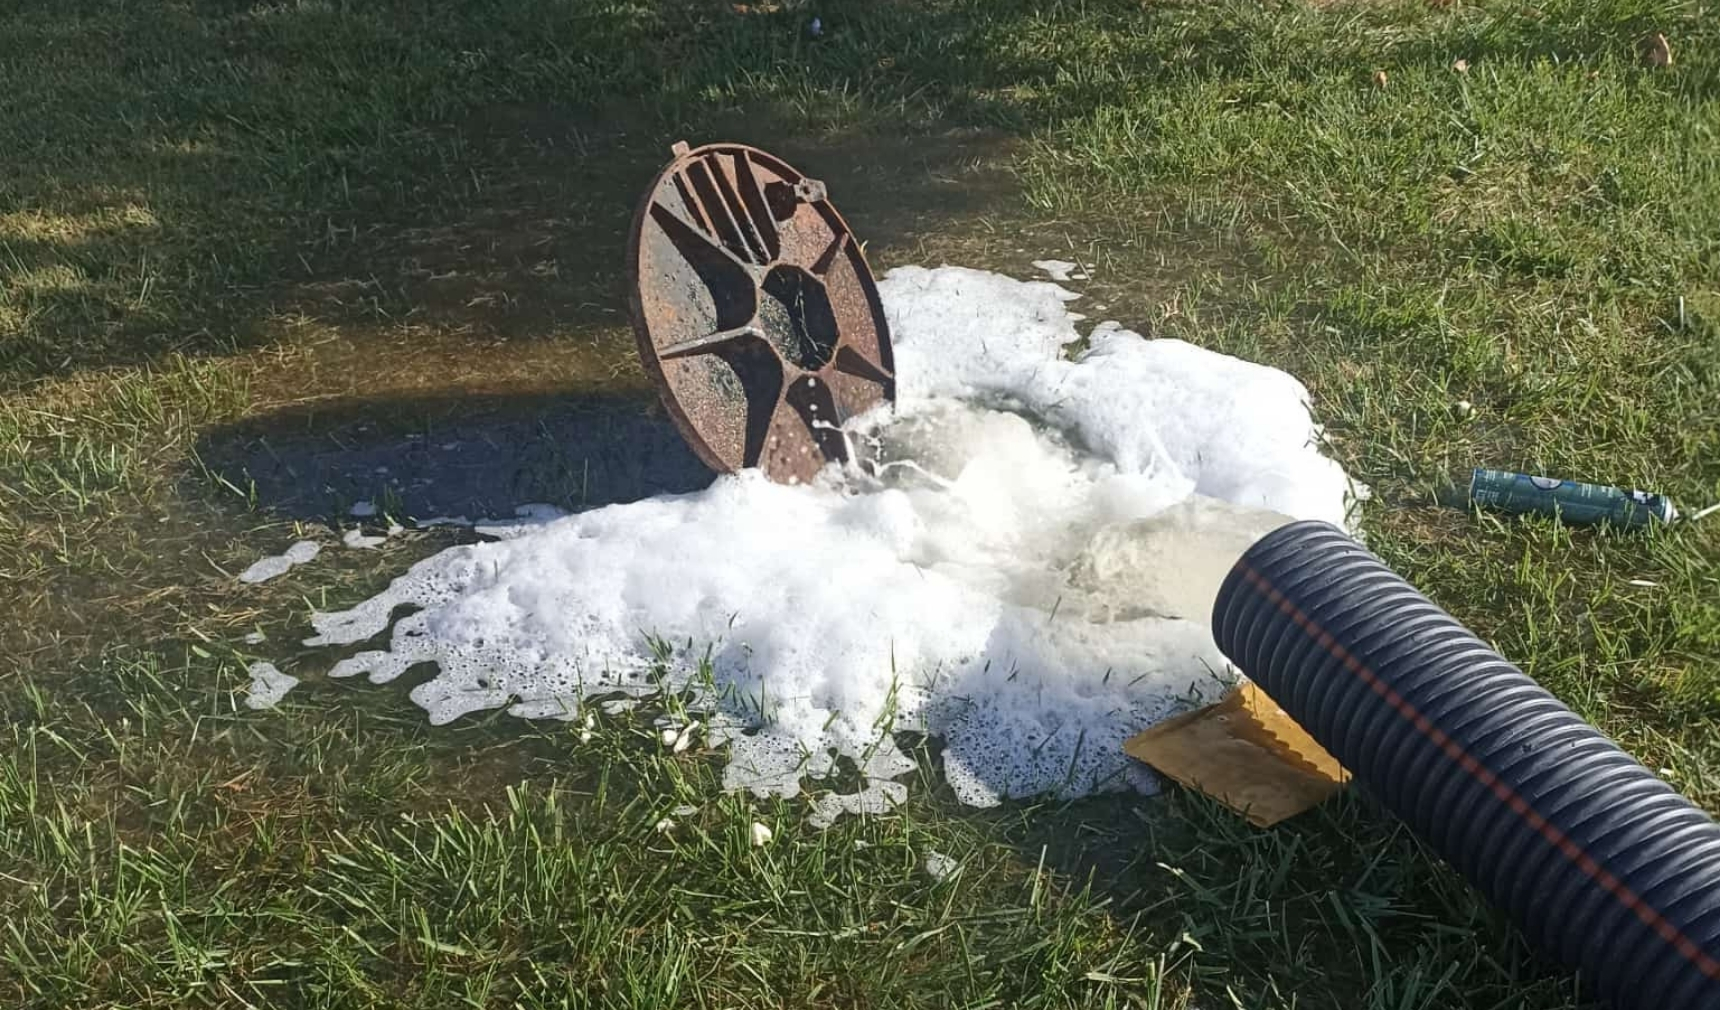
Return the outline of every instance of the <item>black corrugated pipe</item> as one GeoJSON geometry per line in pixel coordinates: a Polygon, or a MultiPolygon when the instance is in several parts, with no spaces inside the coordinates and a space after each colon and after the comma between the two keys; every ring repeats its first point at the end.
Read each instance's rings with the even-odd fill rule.
{"type": "Polygon", "coordinates": [[[1720,1010],[1720,826],[1486,645],[1343,532],[1327,524],[1302,521],[1261,539],[1233,568],[1217,598],[1212,621],[1217,644],[1235,663],[1352,772],[1357,781],[1505,912],[1537,946],[1575,969],[1598,996],[1623,1010],[1720,1010]]]}

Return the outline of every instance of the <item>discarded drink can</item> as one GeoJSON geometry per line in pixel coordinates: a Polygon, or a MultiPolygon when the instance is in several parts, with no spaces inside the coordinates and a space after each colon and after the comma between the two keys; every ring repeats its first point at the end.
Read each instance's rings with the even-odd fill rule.
{"type": "Polygon", "coordinates": [[[1566,524],[1608,523],[1622,527],[1643,527],[1656,522],[1671,523],[1678,514],[1671,500],[1660,494],[1496,470],[1474,469],[1469,490],[1469,501],[1475,505],[1515,513],[1559,515],[1566,524]]]}

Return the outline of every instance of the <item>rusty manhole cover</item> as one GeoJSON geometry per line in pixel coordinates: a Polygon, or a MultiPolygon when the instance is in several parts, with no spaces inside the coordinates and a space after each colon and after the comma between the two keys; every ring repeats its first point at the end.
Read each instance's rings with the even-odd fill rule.
{"type": "Polygon", "coordinates": [[[792,484],[810,479],[827,462],[848,460],[848,446],[841,427],[847,420],[895,398],[894,367],[887,327],[875,283],[861,251],[818,180],[808,179],[773,155],[739,144],[713,144],[690,150],[685,143],[674,145],[675,160],[658,175],[635,217],[630,250],[633,322],[645,367],[657,380],[669,413],[701,460],[720,473],[756,466],[773,480],[792,484]]]}

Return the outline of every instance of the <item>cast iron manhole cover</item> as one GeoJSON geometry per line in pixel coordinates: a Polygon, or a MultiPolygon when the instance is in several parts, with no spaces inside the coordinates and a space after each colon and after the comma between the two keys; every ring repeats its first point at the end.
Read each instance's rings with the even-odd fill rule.
{"type": "Polygon", "coordinates": [[[701,460],[720,473],[756,466],[772,479],[790,484],[807,480],[828,462],[848,460],[848,445],[841,428],[849,419],[895,398],[894,366],[888,332],[876,286],[861,250],[819,181],[807,178],[774,156],[741,144],[713,144],[690,150],[683,142],[674,146],[675,159],[658,175],[635,217],[630,248],[633,322],[644,364],[659,386],[668,412],[701,460]]]}

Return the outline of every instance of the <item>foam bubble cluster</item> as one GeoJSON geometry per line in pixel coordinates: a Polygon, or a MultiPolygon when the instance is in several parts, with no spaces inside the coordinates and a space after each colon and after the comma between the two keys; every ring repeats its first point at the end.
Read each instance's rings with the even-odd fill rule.
{"type": "Polygon", "coordinates": [[[249,665],[247,671],[252,680],[245,698],[246,706],[254,710],[273,709],[299,682],[299,678],[281,672],[273,663],[259,661],[249,665]]]}
{"type": "Polygon", "coordinates": [[[265,582],[283,575],[293,567],[308,563],[317,557],[321,549],[320,545],[313,541],[298,541],[290,546],[283,554],[264,558],[250,565],[239,577],[240,581],[253,584],[265,582]]]}
{"type": "Polygon", "coordinates": [[[1304,387],[1285,373],[1172,340],[1149,340],[1109,322],[1096,327],[1080,354],[1066,289],[974,270],[899,268],[879,284],[896,346],[899,406],[851,425],[861,464],[791,488],[749,472],[719,478],[709,489],[512,526],[499,540],[454,548],[419,563],[379,595],[346,612],[315,614],[313,644],[353,644],[386,631],[400,607],[388,649],[358,652],[332,671],[384,681],[427,661],[439,672],[412,692],[435,724],[503,705],[518,716],[574,718],[587,706],[672,691],[691,698],[709,742],[729,747],[728,787],[789,796],[848,762],[864,783],[860,792],[820,797],[818,819],[888,808],[905,794],[896,779],[915,767],[890,734],[917,730],[942,740],[944,773],[959,798],[976,806],[1049,791],[1068,798],[1140,781],[1120,749],[1124,738],[1191,702],[1213,697],[1235,679],[1205,626],[1217,584],[1242,549],[1289,517],[1345,521],[1349,486],[1341,467],[1321,454],[1304,387]]]}

